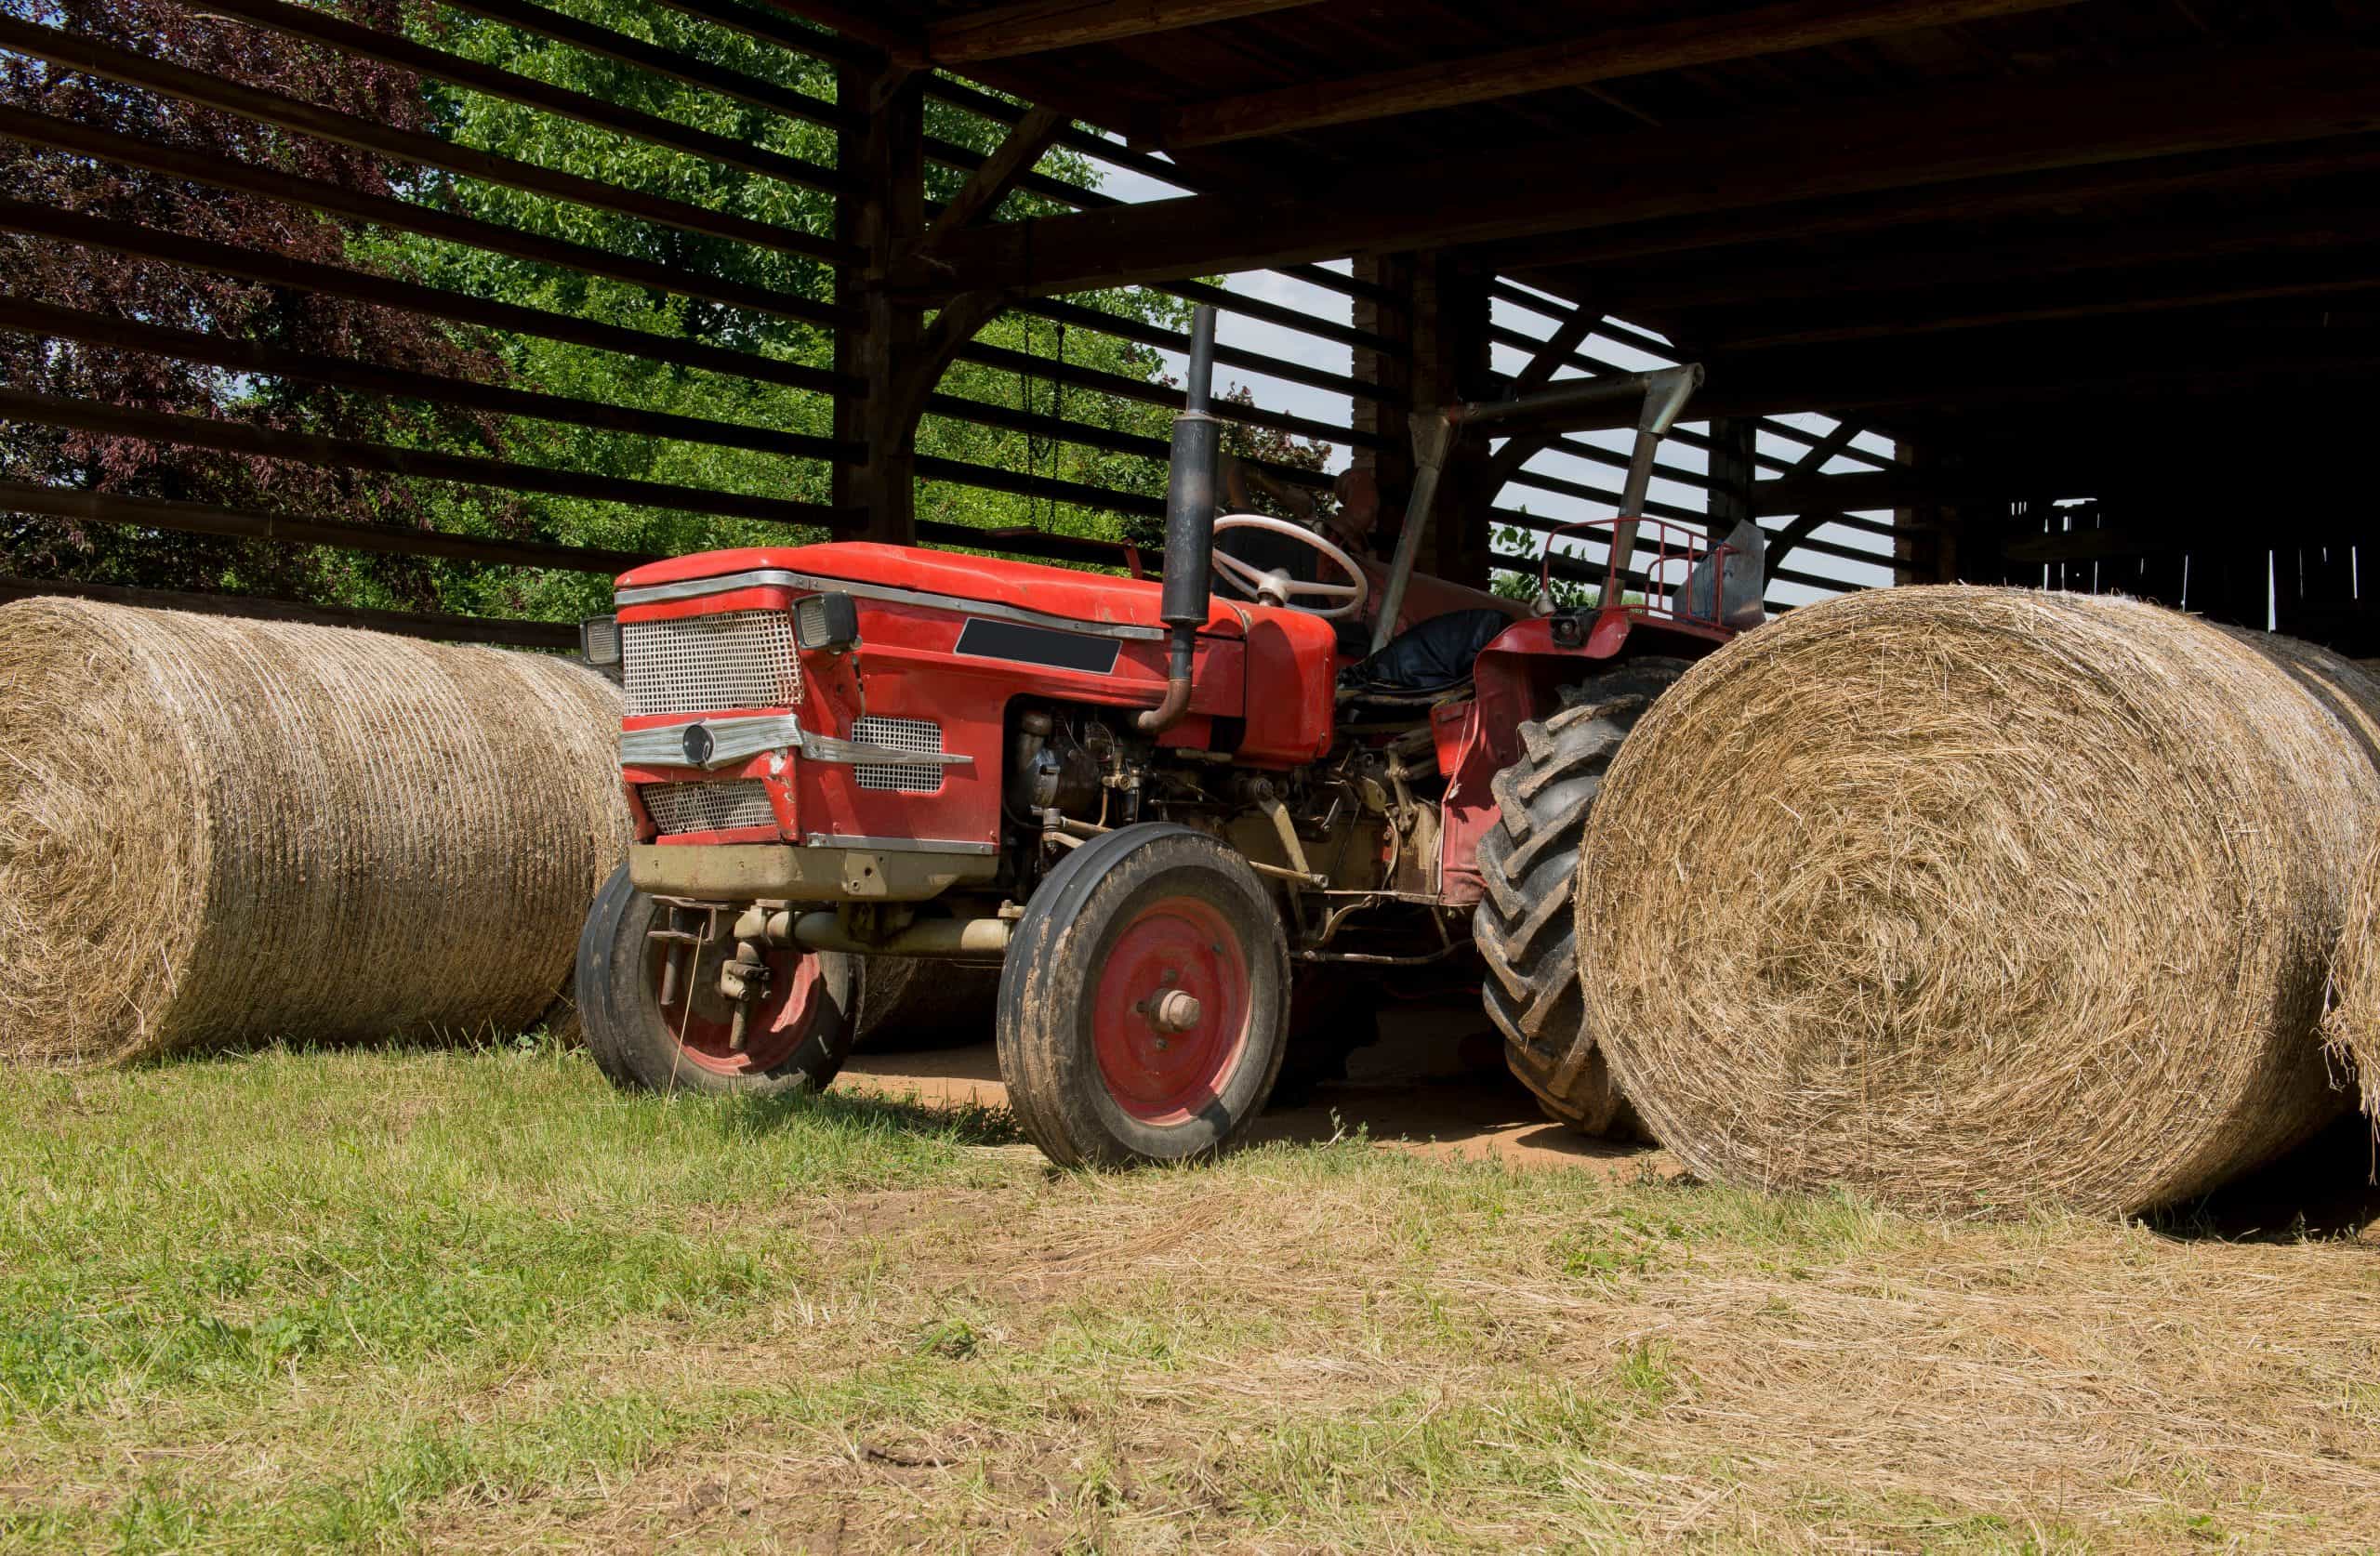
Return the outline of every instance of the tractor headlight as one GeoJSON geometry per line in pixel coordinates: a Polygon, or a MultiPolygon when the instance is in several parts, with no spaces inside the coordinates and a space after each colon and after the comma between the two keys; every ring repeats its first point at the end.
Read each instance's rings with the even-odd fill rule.
{"type": "Polygon", "coordinates": [[[845,653],[858,646],[860,640],[855,600],[852,595],[839,591],[804,596],[794,604],[794,635],[800,649],[807,653],[845,653]]]}
{"type": "Polygon", "coordinates": [[[620,632],[616,615],[604,615],[582,621],[579,627],[582,655],[592,666],[607,668],[618,666],[622,660],[620,632]]]}

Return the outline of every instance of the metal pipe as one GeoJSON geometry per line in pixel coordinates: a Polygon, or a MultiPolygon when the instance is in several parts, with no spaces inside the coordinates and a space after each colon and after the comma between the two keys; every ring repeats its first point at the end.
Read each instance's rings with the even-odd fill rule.
{"type": "Polygon", "coordinates": [[[1705,376],[1699,363],[1637,376],[1643,385],[1644,402],[1620,500],[1619,522],[1615,524],[1608,552],[1606,576],[1598,607],[1612,608],[1624,598],[1624,577],[1633,558],[1638,527],[1648,494],[1659,444],[1705,376]]]}
{"type": "Polygon", "coordinates": [[[1393,634],[1417,559],[1421,540],[1429,524],[1443,468],[1453,441],[1457,424],[1452,412],[1413,412],[1410,420],[1417,466],[1413,487],[1387,579],[1380,599],[1369,652],[1378,653],[1393,634]]]}
{"type": "Polygon", "coordinates": [[[787,937],[806,949],[861,955],[880,955],[956,959],[999,960],[1005,954],[1012,928],[1010,921],[995,917],[956,918],[920,917],[881,941],[863,941],[848,933],[836,911],[812,911],[796,917],[781,913],[774,917],[788,920],[787,937]]]}

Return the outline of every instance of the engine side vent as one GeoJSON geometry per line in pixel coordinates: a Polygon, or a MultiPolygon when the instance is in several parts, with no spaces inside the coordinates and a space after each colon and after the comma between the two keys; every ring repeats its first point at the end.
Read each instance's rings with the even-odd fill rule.
{"type": "Polygon", "coordinates": [[[788,707],[801,702],[802,679],[795,653],[791,617],[784,611],[763,610],[622,624],[623,684],[630,715],[709,712],[731,709],[788,707]]]}
{"type": "MultiPolygon", "coordinates": [[[[931,721],[866,715],[853,722],[852,737],[855,742],[913,752],[941,754],[944,750],[942,726],[931,721]]],[[[855,769],[857,785],[863,789],[919,793],[937,792],[943,785],[943,770],[938,767],[897,767],[862,764],[855,769]]]]}
{"type": "Polygon", "coordinates": [[[640,785],[637,793],[663,836],[676,836],[758,827],[776,828],[776,819],[764,785],[757,779],[662,783],[640,785]]]}

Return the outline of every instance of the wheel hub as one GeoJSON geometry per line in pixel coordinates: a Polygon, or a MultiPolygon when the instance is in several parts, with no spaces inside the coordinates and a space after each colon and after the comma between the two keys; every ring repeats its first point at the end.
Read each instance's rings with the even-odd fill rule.
{"type": "Polygon", "coordinates": [[[1247,964],[1220,912],[1199,899],[1185,896],[1165,899],[1139,911],[1110,947],[1092,993],[1095,1057],[1110,1096],[1127,1114],[1145,1122],[1173,1122],[1195,1115],[1218,1097],[1248,1048],[1250,1005],[1247,964]]]}

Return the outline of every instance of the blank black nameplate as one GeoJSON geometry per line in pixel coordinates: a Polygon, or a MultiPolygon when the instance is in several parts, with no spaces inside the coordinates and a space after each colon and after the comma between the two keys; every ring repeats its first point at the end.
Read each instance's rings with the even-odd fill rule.
{"type": "Polygon", "coordinates": [[[1112,672],[1120,650],[1117,640],[986,618],[971,618],[963,628],[956,645],[957,654],[1000,659],[1103,675],[1112,672]]]}

